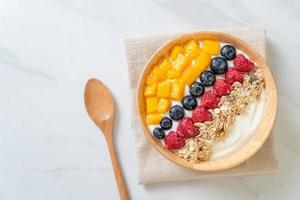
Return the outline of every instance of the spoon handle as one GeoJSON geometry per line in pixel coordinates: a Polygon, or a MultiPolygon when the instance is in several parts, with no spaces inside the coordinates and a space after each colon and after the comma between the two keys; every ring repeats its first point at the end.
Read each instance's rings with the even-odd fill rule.
{"type": "Polygon", "coordinates": [[[128,194],[126,187],[125,181],[124,181],[121,168],[116,155],[114,146],[112,136],[107,136],[106,139],[108,145],[109,151],[111,158],[113,169],[117,185],[120,197],[121,200],[127,200],[129,199],[128,194]]]}

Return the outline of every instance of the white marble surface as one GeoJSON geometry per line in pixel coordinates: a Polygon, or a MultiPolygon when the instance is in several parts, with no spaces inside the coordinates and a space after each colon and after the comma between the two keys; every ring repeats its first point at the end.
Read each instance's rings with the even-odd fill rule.
{"type": "Polygon", "coordinates": [[[247,1],[165,0],[106,1],[94,0],[1,0],[0,4],[0,187],[0,200],[67,199],[119,199],[117,193],[107,150],[99,131],[91,122],[85,112],[82,95],[85,82],[90,76],[102,79],[111,89],[116,98],[118,109],[115,129],[120,157],[128,184],[132,199],[223,199],[298,199],[300,192],[300,139],[298,126],[300,115],[300,81],[298,77],[300,59],[299,55],[300,43],[300,1],[247,1]],[[127,68],[122,40],[127,37],[170,32],[186,31],[198,28],[216,28],[249,26],[258,24],[264,26],[267,32],[268,61],[271,66],[279,88],[279,114],[275,130],[280,170],[275,174],[238,177],[217,178],[198,181],[190,181],[167,183],[144,186],[137,184],[137,174],[133,134],[130,123],[127,68]]]}

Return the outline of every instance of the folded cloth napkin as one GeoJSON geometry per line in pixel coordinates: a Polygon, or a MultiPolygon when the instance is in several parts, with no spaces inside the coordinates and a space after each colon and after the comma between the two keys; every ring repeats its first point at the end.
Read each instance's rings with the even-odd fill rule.
{"type": "MultiPolygon", "coordinates": [[[[274,142],[273,135],[271,135],[260,150],[252,157],[247,161],[237,167],[231,169],[218,172],[201,172],[188,169],[175,164],[164,157],[148,143],[138,119],[135,98],[137,87],[139,77],[146,63],[153,53],[165,42],[177,34],[164,34],[166,35],[148,36],[150,37],[126,39],[125,42],[126,53],[128,64],[128,69],[130,81],[130,91],[132,95],[131,120],[135,135],[138,166],[138,182],[143,184],[181,180],[197,179],[209,177],[222,176],[233,176],[253,174],[273,172],[277,170],[277,162],[274,151],[274,142]]],[[[254,47],[261,55],[265,57],[266,47],[265,33],[263,28],[259,27],[250,27],[248,28],[242,28],[219,30],[220,31],[226,32],[241,38],[254,47]]]]}

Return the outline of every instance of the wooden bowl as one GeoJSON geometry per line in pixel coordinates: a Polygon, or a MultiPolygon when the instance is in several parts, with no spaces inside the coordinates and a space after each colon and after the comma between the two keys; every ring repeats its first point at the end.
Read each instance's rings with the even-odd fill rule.
{"type": "Polygon", "coordinates": [[[266,62],[260,54],[248,44],[244,41],[238,38],[222,32],[212,32],[206,31],[204,32],[196,32],[182,35],[171,40],[166,43],[154,53],[145,66],[139,81],[137,93],[137,107],[140,120],[146,137],[150,144],[161,153],[164,157],[177,164],[187,168],[202,171],[216,171],[223,170],[237,166],[251,157],[260,149],[270,134],[274,124],[277,113],[277,92],[274,80],[266,62]],[[168,54],[175,45],[185,43],[192,39],[198,41],[206,39],[210,39],[233,44],[237,48],[241,50],[249,56],[251,60],[255,62],[260,68],[262,68],[265,80],[265,104],[262,119],[255,131],[253,132],[244,146],[232,153],[219,159],[206,161],[198,163],[189,162],[170,151],[165,148],[162,143],[154,138],[148,127],[146,120],[145,98],[143,94],[143,89],[145,85],[146,77],[151,70],[164,56],[168,54]]]}

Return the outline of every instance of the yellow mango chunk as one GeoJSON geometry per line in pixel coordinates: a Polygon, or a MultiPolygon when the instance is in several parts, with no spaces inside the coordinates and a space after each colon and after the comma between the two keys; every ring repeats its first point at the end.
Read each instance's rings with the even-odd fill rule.
{"type": "Polygon", "coordinates": [[[169,108],[171,104],[169,99],[164,98],[160,98],[157,106],[157,111],[160,113],[166,113],[164,112],[168,111],[169,108]]]}
{"type": "Polygon", "coordinates": [[[191,60],[191,58],[184,56],[186,55],[180,54],[179,54],[176,59],[173,63],[173,67],[175,70],[180,72],[184,71],[185,68],[190,64],[191,60]]]}
{"type": "Polygon", "coordinates": [[[184,82],[180,80],[177,80],[172,83],[171,93],[170,97],[173,99],[177,100],[181,100],[183,97],[185,88],[185,84],[184,82]]]}
{"type": "Polygon", "coordinates": [[[201,71],[201,68],[193,67],[195,66],[191,66],[189,67],[185,70],[180,78],[182,80],[187,84],[189,85],[195,81],[199,76],[201,71]]]}
{"type": "Polygon", "coordinates": [[[144,96],[155,96],[156,94],[157,85],[155,84],[151,85],[147,85],[145,88],[144,92],[144,96]]]}
{"type": "Polygon", "coordinates": [[[186,51],[185,55],[189,56],[187,57],[192,57],[192,58],[198,55],[199,55],[200,51],[201,51],[199,46],[198,42],[194,41],[196,40],[193,40],[189,41],[185,46],[184,44],[185,53],[186,51]]]}
{"type": "Polygon", "coordinates": [[[216,41],[212,40],[204,40],[202,44],[202,52],[212,55],[218,55],[220,50],[220,43],[216,41]]]}
{"type": "Polygon", "coordinates": [[[152,85],[157,83],[158,81],[158,80],[157,76],[152,73],[151,72],[148,76],[147,74],[146,83],[148,85],[152,85]]]}
{"type": "Polygon", "coordinates": [[[174,46],[171,52],[169,57],[173,60],[175,60],[179,54],[184,54],[185,50],[183,47],[176,45],[178,46],[174,46]]]}
{"type": "Polygon", "coordinates": [[[170,79],[176,79],[180,77],[181,73],[178,71],[174,70],[170,70],[169,72],[168,70],[167,78],[170,79]]]}
{"type": "Polygon", "coordinates": [[[171,82],[167,81],[165,81],[160,83],[159,83],[157,87],[157,96],[159,97],[163,97],[167,98],[170,97],[171,87],[171,82]]]}
{"type": "Polygon", "coordinates": [[[163,116],[162,114],[158,113],[150,113],[152,114],[148,114],[147,117],[147,124],[150,125],[154,125],[158,124],[161,120],[163,116]]]}
{"type": "Polygon", "coordinates": [[[146,100],[146,109],[147,113],[151,113],[156,112],[157,109],[158,99],[157,97],[147,97],[146,100]]]}
{"type": "Polygon", "coordinates": [[[169,59],[168,58],[164,58],[166,59],[162,59],[164,60],[160,63],[159,68],[160,69],[166,74],[168,73],[168,72],[172,67],[172,65],[169,59]]]}
{"type": "Polygon", "coordinates": [[[156,67],[155,67],[152,72],[157,78],[158,81],[161,81],[166,79],[166,75],[160,68],[156,67]]]}
{"type": "Polygon", "coordinates": [[[193,60],[191,65],[195,67],[200,68],[200,74],[203,71],[210,65],[211,57],[210,55],[203,53],[201,53],[193,60]]]}

